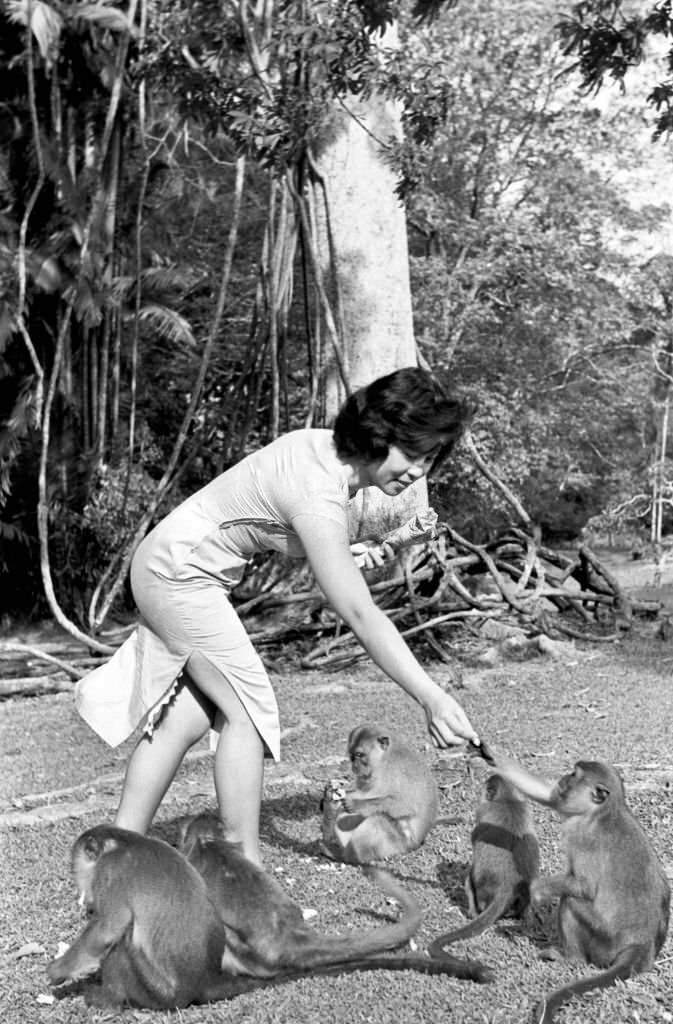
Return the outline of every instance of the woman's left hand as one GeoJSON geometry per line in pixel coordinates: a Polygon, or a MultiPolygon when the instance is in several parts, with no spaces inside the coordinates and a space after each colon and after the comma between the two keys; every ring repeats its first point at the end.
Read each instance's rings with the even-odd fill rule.
{"type": "Polygon", "coordinates": [[[438,688],[437,695],[424,707],[429,732],[434,745],[439,748],[443,748],[460,744],[467,740],[479,745],[479,737],[469,720],[461,705],[450,695],[438,688]]]}
{"type": "Polygon", "coordinates": [[[380,567],[395,554],[393,550],[386,542],[379,544],[362,542],[358,542],[349,546],[356,565],[363,570],[367,570],[380,567]]]}

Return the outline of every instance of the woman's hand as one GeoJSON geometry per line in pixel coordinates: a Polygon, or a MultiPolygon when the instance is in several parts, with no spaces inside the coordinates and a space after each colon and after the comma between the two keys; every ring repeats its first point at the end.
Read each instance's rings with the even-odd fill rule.
{"type": "Polygon", "coordinates": [[[441,748],[460,744],[467,740],[479,746],[480,740],[462,707],[454,698],[442,690],[438,688],[437,694],[432,701],[427,703],[424,708],[429,732],[433,743],[436,747],[441,748]]]}
{"type": "Polygon", "coordinates": [[[363,542],[358,542],[350,545],[351,553],[358,568],[363,570],[367,570],[380,567],[395,554],[392,548],[386,543],[379,544],[363,542]]]}

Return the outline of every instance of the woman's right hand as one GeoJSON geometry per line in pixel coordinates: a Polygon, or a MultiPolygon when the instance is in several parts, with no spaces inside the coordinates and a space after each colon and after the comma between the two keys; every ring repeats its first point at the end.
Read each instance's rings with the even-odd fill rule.
{"type": "Polygon", "coordinates": [[[471,724],[461,705],[449,694],[438,688],[436,696],[424,706],[428,729],[433,743],[439,749],[462,744],[467,740],[478,746],[480,741],[477,732],[471,724]]]}

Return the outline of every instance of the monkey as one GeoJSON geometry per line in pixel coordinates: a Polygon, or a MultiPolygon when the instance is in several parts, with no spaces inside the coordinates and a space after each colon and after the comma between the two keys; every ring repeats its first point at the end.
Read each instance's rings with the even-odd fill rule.
{"type": "Polygon", "coordinates": [[[531,886],[531,901],[536,906],[554,897],[560,898],[557,914],[557,926],[563,953],[603,969],[600,973],[577,980],[544,996],[534,1010],[535,1024],[551,1024],[559,1007],[575,996],[650,969],[666,938],[670,909],[670,885],[645,834],[626,803],[623,781],[614,767],[602,761],[577,761],[573,770],[553,784],[533,774],[509,758],[485,749],[494,770],[531,798],[559,813],[566,860],[566,872],[535,880],[531,886]]]}
{"type": "Polygon", "coordinates": [[[438,806],[437,788],[429,768],[418,754],[392,736],[390,731],[375,725],[363,725],[353,729],[348,737],[347,750],[354,776],[354,786],[346,791],[341,800],[335,799],[328,784],[321,806],[323,813],[323,850],[327,855],[350,863],[363,864],[383,860],[418,848],[436,822],[438,806]]]}
{"type": "MultiPolygon", "coordinates": [[[[245,885],[250,879],[246,874],[236,875],[242,856],[233,865],[232,890],[239,901],[234,924],[227,923],[211,898],[204,876],[177,850],[163,841],[109,825],[100,825],[83,832],[72,846],[72,871],[89,919],[70,949],[47,965],[47,975],[54,987],[69,982],[84,982],[84,995],[88,1005],[171,1009],[231,998],[254,989],[284,983],[313,974],[344,974],[350,971],[416,969],[428,974],[449,974],[481,981],[492,981],[492,971],[477,962],[448,960],[435,962],[423,957],[365,958],[346,963],[324,963],[308,968],[270,970],[263,953],[257,964],[254,944],[248,943],[245,913],[245,885]]],[[[387,936],[391,944],[404,941],[403,936],[417,926],[420,915],[411,900],[407,921],[392,926],[387,936]]],[[[265,890],[248,901],[256,907],[255,928],[268,929],[263,908],[265,890]]],[[[298,927],[304,921],[299,908],[289,914],[298,927]]],[[[269,920],[277,908],[269,907],[269,920]]],[[[389,948],[387,939],[378,948],[389,948]]]]}
{"type": "Polygon", "coordinates": [[[201,814],[185,822],[180,847],[186,859],[204,879],[209,896],[229,931],[233,931],[238,941],[231,942],[223,961],[226,970],[247,972],[258,977],[286,976],[287,972],[308,971],[338,965],[342,971],[379,968],[396,970],[411,969],[431,974],[440,973],[478,982],[493,981],[493,971],[479,962],[445,956],[437,961],[411,954],[385,958],[373,955],[403,945],[420,926],[421,913],[414,899],[386,870],[372,866],[363,867],[366,876],[401,906],[401,916],[397,922],[359,935],[323,936],[306,923],[301,910],[276,881],[244,856],[237,845],[225,840],[222,823],[214,814],[201,814]]]}
{"type": "Polygon", "coordinates": [[[47,965],[47,973],[52,985],[87,979],[100,971],[100,985],[85,985],[86,1001],[96,1005],[130,1005],[162,1010],[224,998],[236,993],[236,986],[221,972],[227,931],[209,898],[204,881],[195,869],[170,844],[113,826],[100,825],[83,832],[74,843],[71,859],[73,876],[88,914],[87,925],[67,951],[47,965]]]}
{"type": "Polygon", "coordinates": [[[491,774],[484,785],[484,799],[477,809],[475,826],[471,834],[473,851],[471,865],[465,881],[465,887],[472,921],[437,938],[429,947],[430,956],[441,955],[447,944],[479,935],[506,914],[521,918],[529,908],[531,883],[538,877],[540,860],[538,839],[535,834],[528,805],[506,780],[491,774]]]}

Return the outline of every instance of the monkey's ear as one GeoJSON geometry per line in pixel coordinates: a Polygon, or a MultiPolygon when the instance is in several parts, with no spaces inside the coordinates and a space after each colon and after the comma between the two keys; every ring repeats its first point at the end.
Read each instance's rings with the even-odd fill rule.
{"type": "Polygon", "coordinates": [[[80,847],[81,851],[89,861],[96,861],[103,851],[102,845],[97,838],[91,835],[87,835],[82,839],[80,847]]]}
{"type": "Polygon", "coordinates": [[[592,801],[598,804],[602,804],[609,797],[610,793],[609,789],[603,785],[597,783],[591,792],[591,797],[592,801]]]}
{"type": "Polygon", "coordinates": [[[382,749],[387,749],[390,744],[390,738],[387,734],[382,734],[377,737],[377,740],[382,749]]]}

